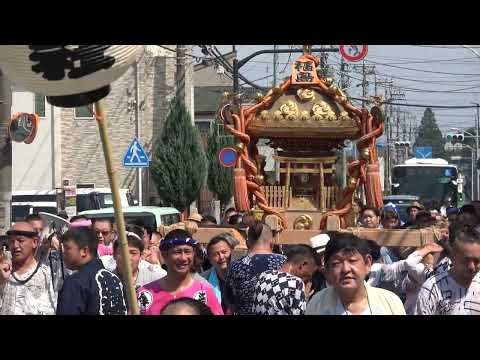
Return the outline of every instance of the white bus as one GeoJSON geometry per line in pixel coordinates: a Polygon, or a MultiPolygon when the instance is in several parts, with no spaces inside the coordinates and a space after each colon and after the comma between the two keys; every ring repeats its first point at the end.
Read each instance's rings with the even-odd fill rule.
{"type": "Polygon", "coordinates": [[[392,195],[417,195],[423,204],[434,201],[440,206],[448,202],[453,206],[457,207],[461,207],[464,201],[463,186],[463,177],[459,172],[457,166],[450,164],[445,159],[417,159],[415,158],[407,160],[404,164],[394,166],[392,170],[392,195]]]}

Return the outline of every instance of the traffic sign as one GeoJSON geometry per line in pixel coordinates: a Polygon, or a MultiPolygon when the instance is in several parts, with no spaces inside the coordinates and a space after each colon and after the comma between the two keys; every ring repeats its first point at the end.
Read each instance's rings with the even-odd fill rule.
{"type": "Polygon", "coordinates": [[[134,138],[123,158],[123,167],[149,167],[149,159],[147,154],[141,145],[137,138],[134,138]]]}
{"type": "Polygon", "coordinates": [[[368,45],[340,45],[339,50],[341,55],[345,60],[353,62],[357,62],[363,59],[364,59],[367,54],[368,50],[368,45]]]}
{"type": "Polygon", "coordinates": [[[225,147],[219,151],[219,155],[218,156],[220,164],[225,167],[231,167],[235,166],[235,165],[238,155],[237,151],[234,148],[230,147],[225,147]]]}
{"type": "Polygon", "coordinates": [[[415,158],[423,159],[432,158],[432,147],[430,146],[427,146],[423,147],[416,147],[415,156],[415,158]]]}

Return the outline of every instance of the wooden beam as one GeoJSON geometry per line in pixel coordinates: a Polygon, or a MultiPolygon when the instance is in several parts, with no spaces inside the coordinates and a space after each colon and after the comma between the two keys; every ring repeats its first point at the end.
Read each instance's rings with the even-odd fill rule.
{"type": "Polygon", "coordinates": [[[324,175],[324,171],[323,164],[318,164],[321,166],[319,167],[320,173],[320,182],[321,200],[321,208],[320,206],[321,211],[325,211],[326,209],[326,201],[325,190],[324,175]]]}
{"type": "Polygon", "coordinates": [[[318,162],[327,163],[335,163],[337,159],[337,156],[322,157],[310,158],[292,157],[288,157],[273,155],[273,158],[281,162],[302,163],[320,163],[318,162]]]}
{"type": "MultiPolygon", "coordinates": [[[[292,169],[291,173],[302,173],[315,174],[319,173],[318,167],[317,169],[313,169],[295,168],[297,169],[292,169]]],[[[331,169],[324,169],[324,174],[328,174],[333,172],[333,170],[331,169]]],[[[282,168],[281,170],[280,168],[280,173],[286,173],[287,171],[286,169],[282,168]]]]}
{"type": "MultiPolygon", "coordinates": [[[[428,228],[419,230],[409,230],[405,229],[397,230],[373,229],[358,228],[350,228],[338,232],[351,233],[361,238],[373,240],[382,246],[406,246],[419,247],[431,242],[435,242],[441,235],[432,228],[428,228]]],[[[310,238],[320,234],[320,230],[284,230],[279,235],[278,244],[310,244],[310,238]]],[[[207,243],[215,236],[225,232],[231,232],[232,228],[215,228],[199,228],[197,232],[193,235],[194,239],[203,244],[207,243]]],[[[246,244],[242,244],[237,248],[242,249],[246,248],[246,244]]]]}
{"type": "Polygon", "coordinates": [[[286,175],[285,188],[284,195],[285,197],[288,196],[288,192],[290,187],[290,175],[291,177],[290,170],[290,162],[288,162],[286,163],[287,167],[287,171],[286,175]]]}

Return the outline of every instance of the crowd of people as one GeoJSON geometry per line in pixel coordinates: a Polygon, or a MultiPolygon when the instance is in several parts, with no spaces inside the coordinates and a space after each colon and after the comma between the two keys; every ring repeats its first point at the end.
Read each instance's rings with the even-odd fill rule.
{"type": "Polygon", "coordinates": [[[193,214],[184,222],[154,229],[140,222],[127,224],[126,229],[129,259],[123,259],[118,238],[118,231],[110,219],[90,219],[80,216],[71,217],[67,230],[46,235],[42,218],[31,214],[23,221],[15,223],[6,234],[6,241],[2,246],[0,264],[0,314],[59,315],[127,315],[130,309],[123,264],[129,260],[139,308],[141,315],[432,315],[480,315],[480,202],[475,201],[460,208],[425,209],[418,201],[407,208],[408,220],[403,223],[396,205],[389,203],[381,209],[359,206],[357,226],[373,229],[429,229],[437,235],[435,241],[420,247],[380,246],[374,241],[359,237],[348,231],[323,233],[310,239],[310,244],[282,245],[275,244],[275,236],[270,227],[247,214],[239,214],[232,208],[226,210],[220,224],[230,231],[215,236],[206,244],[200,244],[195,238],[196,231],[202,226],[213,227],[218,223],[213,216],[193,214]]]}

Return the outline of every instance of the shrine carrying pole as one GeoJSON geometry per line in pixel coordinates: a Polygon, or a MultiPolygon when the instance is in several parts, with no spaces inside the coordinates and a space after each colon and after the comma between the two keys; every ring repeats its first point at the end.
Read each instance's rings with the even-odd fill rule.
{"type": "Polygon", "coordinates": [[[95,102],[95,115],[97,122],[102,143],[107,172],[112,193],[115,217],[119,238],[122,257],[124,259],[122,272],[126,281],[128,299],[131,312],[132,315],[139,315],[139,310],[136,297],[136,293],[133,282],[131,266],[128,260],[130,257],[126,235],[126,231],[119,190],[116,174],[113,168],[112,154],[111,145],[108,137],[107,126],[107,120],[106,113],[104,109],[102,101],[95,102]]]}

